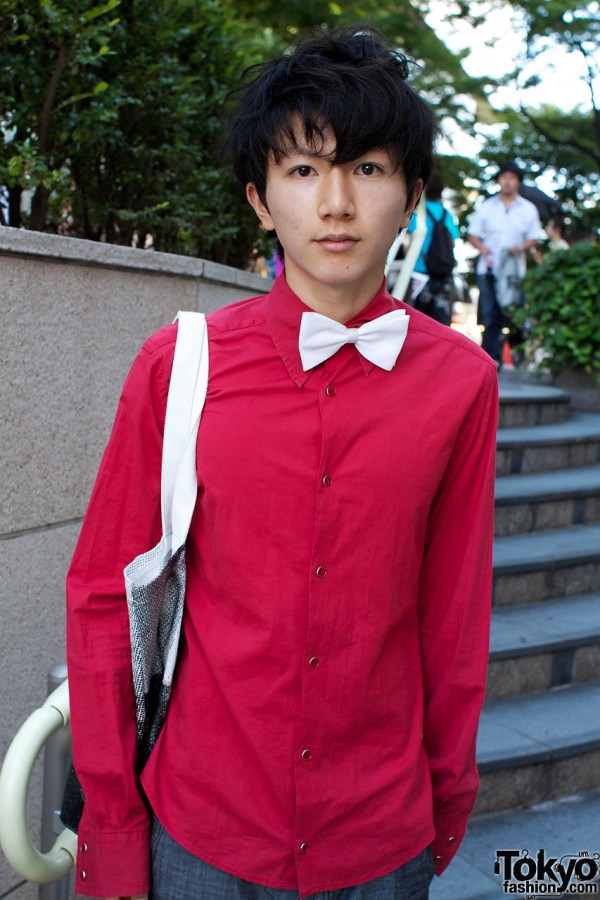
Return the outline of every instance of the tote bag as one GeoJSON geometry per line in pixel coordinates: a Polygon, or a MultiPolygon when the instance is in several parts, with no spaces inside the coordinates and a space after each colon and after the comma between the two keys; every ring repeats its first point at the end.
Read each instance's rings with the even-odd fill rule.
{"type": "MultiPolygon", "coordinates": [[[[178,312],[179,325],[167,402],[161,466],[161,503],[162,535],[158,545],[134,559],[124,570],[130,626],[132,665],[136,710],[137,766],[140,772],[147,760],[165,721],[177,656],[184,604],[186,580],[185,561],[185,545],[195,505],[197,492],[196,449],[197,433],[208,386],[208,347],[206,321],[202,313],[178,312]]],[[[73,767],[67,778],[60,818],[66,826],[76,831],[83,811],[84,795],[73,767]]]]}

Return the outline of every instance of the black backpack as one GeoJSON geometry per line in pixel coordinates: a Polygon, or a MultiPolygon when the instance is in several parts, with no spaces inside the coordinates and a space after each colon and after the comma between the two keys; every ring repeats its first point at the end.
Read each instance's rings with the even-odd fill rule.
{"type": "Polygon", "coordinates": [[[437,220],[428,208],[427,214],[433,222],[433,227],[431,241],[427,252],[424,258],[427,272],[432,279],[442,280],[450,277],[456,264],[454,253],[454,241],[445,222],[447,211],[443,209],[441,218],[437,220]]]}

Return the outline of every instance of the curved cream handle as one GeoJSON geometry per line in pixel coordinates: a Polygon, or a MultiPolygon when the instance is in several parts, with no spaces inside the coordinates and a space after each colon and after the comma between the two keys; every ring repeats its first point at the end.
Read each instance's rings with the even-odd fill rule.
{"type": "Polygon", "coordinates": [[[33,767],[42,748],[50,736],[69,723],[69,705],[68,682],[64,681],[26,721],[13,740],[6,755],[0,774],[0,845],[9,863],[25,879],[39,883],[46,883],[58,880],[67,874],[75,863],[77,852],[77,835],[68,829],[64,829],[48,852],[42,853],[33,845],[29,832],[26,813],[29,784],[33,767]]]}

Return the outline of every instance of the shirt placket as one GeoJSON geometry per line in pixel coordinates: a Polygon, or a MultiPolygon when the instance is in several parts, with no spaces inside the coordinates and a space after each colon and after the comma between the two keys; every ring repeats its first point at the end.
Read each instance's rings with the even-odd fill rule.
{"type": "Polygon", "coordinates": [[[330,712],[331,668],[336,663],[332,641],[330,612],[340,574],[332,558],[332,536],[335,526],[333,508],[336,487],[335,466],[335,438],[339,401],[338,373],[341,367],[330,362],[315,374],[319,378],[318,401],[321,420],[321,447],[320,464],[315,476],[317,498],[314,537],[308,580],[308,596],[307,637],[302,667],[300,715],[295,765],[296,805],[295,850],[299,890],[327,878],[327,836],[322,827],[322,800],[335,776],[331,769],[331,758],[327,730],[330,712]]]}

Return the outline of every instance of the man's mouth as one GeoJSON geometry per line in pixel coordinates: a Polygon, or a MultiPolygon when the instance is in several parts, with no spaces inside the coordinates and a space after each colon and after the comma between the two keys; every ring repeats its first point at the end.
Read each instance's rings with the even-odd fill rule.
{"type": "Polygon", "coordinates": [[[349,234],[342,233],[340,234],[328,234],[316,241],[326,250],[334,252],[341,252],[350,248],[356,244],[359,240],[359,238],[349,234]]]}

